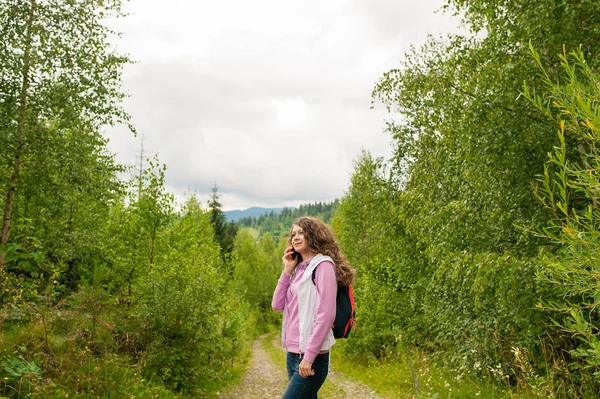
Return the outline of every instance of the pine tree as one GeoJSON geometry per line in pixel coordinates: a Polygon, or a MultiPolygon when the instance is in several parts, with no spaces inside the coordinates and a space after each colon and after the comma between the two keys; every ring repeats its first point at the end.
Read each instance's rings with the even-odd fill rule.
{"type": "Polygon", "coordinates": [[[226,218],[221,208],[221,204],[219,201],[220,196],[216,182],[215,182],[213,187],[211,196],[208,202],[210,220],[213,226],[216,240],[218,241],[221,247],[222,253],[224,255],[231,253],[235,236],[237,233],[237,225],[233,222],[227,223],[226,218]]]}

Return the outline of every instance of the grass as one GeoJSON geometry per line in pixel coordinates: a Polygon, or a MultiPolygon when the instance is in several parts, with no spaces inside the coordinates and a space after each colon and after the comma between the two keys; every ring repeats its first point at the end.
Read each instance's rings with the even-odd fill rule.
{"type": "Polygon", "coordinates": [[[274,339],[274,336],[279,334],[279,330],[271,333],[263,339],[262,344],[262,349],[264,349],[274,364],[284,370],[286,369],[286,361],[285,352],[281,348],[273,343],[274,339]]]}
{"type": "Polygon", "coordinates": [[[18,326],[5,324],[0,332],[0,358],[2,366],[0,370],[0,397],[7,396],[13,398],[42,398],[46,399],[63,398],[108,398],[131,397],[165,399],[181,398],[181,396],[163,387],[144,380],[128,356],[109,353],[98,356],[88,346],[81,347],[73,342],[73,338],[51,333],[47,335],[41,323],[33,321],[18,326]]]}
{"type": "MultiPolygon", "coordinates": [[[[99,326],[95,334],[90,335],[89,317],[74,311],[60,313],[56,310],[49,321],[34,317],[19,324],[6,322],[0,324],[0,398],[20,399],[25,398],[51,399],[66,398],[143,398],[164,399],[187,398],[210,398],[226,384],[236,383],[245,370],[247,356],[240,356],[228,367],[226,376],[199,382],[188,395],[175,392],[160,380],[153,380],[144,373],[145,358],[141,357],[144,353],[124,350],[119,341],[116,327],[125,321],[111,318],[111,314],[104,314],[103,318],[109,327],[99,326]]],[[[136,331],[133,326],[126,325],[122,328],[133,342],[136,331]]]]}
{"type": "Polygon", "coordinates": [[[384,362],[374,360],[366,361],[354,361],[344,358],[342,353],[338,353],[335,363],[338,370],[348,376],[369,386],[381,395],[390,398],[450,398],[457,399],[462,398],[467,399],[478,398],[490,398],[495,397],[490,390],[480,386],[468,379],[457,380],[439,368],[428,364],[421,359],[411,359],[411,362],[407,362],[402,359],[384,362]]]}

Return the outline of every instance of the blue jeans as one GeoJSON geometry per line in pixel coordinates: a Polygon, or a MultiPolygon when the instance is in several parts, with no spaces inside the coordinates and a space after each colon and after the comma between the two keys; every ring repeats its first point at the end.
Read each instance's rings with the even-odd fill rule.
{"type": "Polygon", "coordinates": [[[318,399],[317,393],[327,377],[329,369],[329,353],[320,354],[315,357],[312,367],[315,373],[314,375],[307,378],[301,377],[299,373],[299,366],[302,359],[303,355],[296,354],[288,352],[286,361],[288,377],[289,382],[286,390],[283,395],[283,399],[318,399]]]}

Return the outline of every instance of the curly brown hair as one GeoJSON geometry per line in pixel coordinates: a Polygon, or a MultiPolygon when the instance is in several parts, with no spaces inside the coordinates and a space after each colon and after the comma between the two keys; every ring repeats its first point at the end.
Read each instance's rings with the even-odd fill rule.
{"type": "MultiPolygon", "coordinates": [[[[338,285],[345,286],[352,284],[355,274],[355,270],[351,267],[346,258],[342,253],[332,230],[324,223],[318,219],[306,216],[297,218],[293,223],[301,228],[304,233],[304,236],[309,248],[314,252],[329,256],[333,259],[336,271],[338,285]]],[[[288,247],[292,241],[291,233],[291,229],[288,238],[288,247]]]]}

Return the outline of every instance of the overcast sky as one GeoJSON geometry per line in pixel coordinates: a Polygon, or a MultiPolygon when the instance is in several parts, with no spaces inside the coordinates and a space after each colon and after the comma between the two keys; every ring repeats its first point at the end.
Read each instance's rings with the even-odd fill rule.
{"type": "Polygon", "coordinates": [[[143,132],[145,156],[156,154],[167,166],[167,189],[179,198],[190,192],[196,192],[202,201],[207,201],[213,184],[218,184],[223,210],[244,209],[253,206],[280,207],[341,198],[348,187],[353,163],[363,148],[375,156],[389,156],[391,152],[390,136],[383,132],[386,115],[382,108],[370,109],[372,87],[384,72],[397,66],[410,45],[423,43],[428,33],[437,34],[454,30],[459,21],[438,12],[445,0],[252,0],[195,1],[191,0],[130,0],[125,10],[131,14],[115,25],[124,34],[117,47],[137,62],[124,70],[124,86],[131,96],[124,103],[139,134],[137,139],[123,127],[108,129],[109,147],[123,164],[138,164],[143,132]]]}

